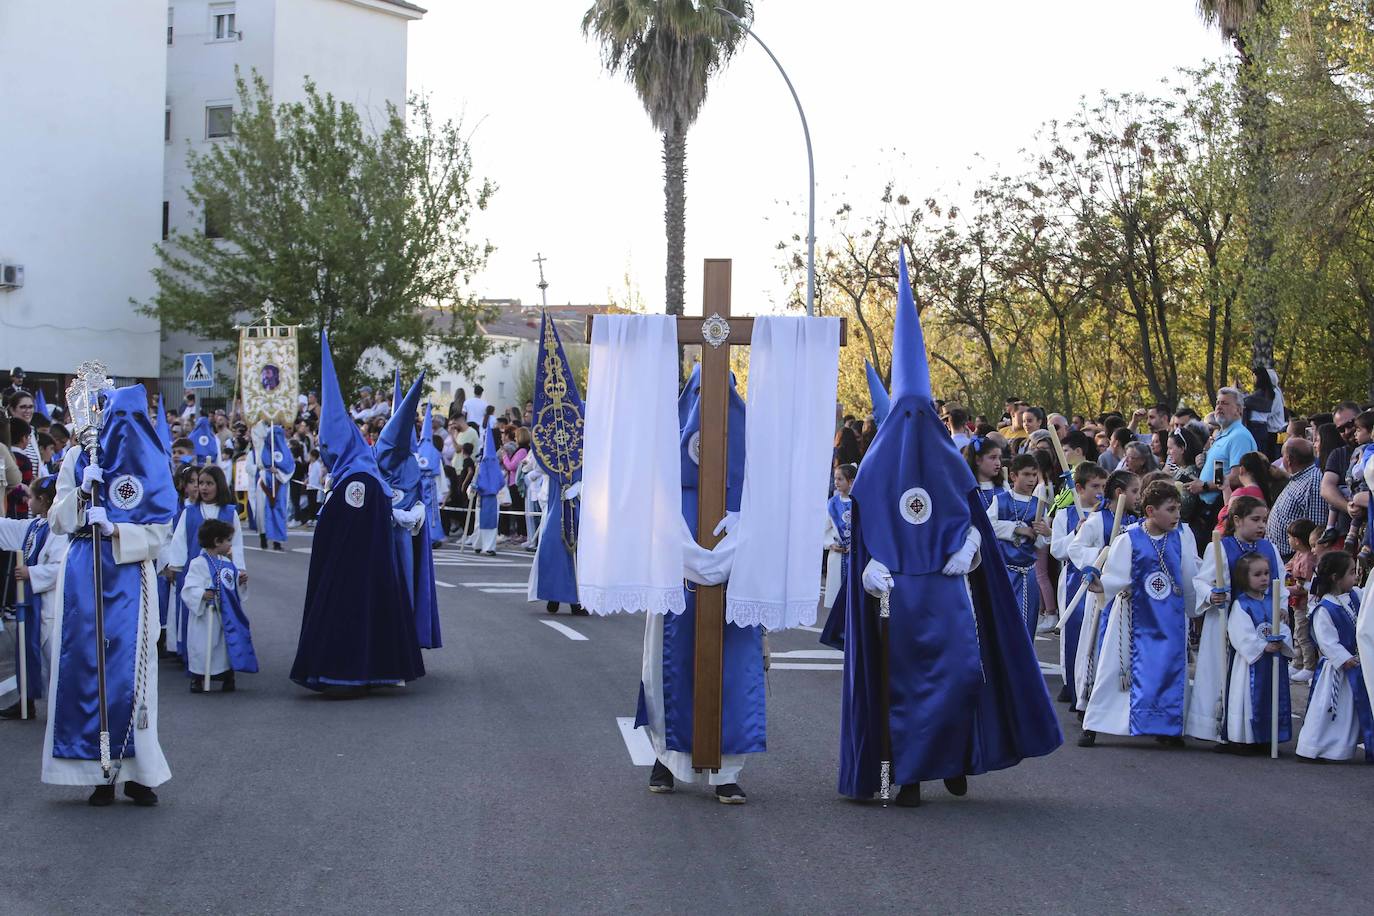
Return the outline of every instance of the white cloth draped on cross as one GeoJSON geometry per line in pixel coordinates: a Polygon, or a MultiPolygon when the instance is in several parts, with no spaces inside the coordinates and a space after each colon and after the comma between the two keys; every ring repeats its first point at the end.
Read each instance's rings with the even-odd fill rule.
{"type": "Polygon", "coordinates": [[[730,579],[726,615],[729,622],[779,629],[814,622],[818,600],[839,345],[839,320],[768,316],[754,319],[746,431],[748,446],[740,518],[714,551],[700,547],[682,519],[676,376],[677,336],[672,316],[597,316],[593,325],[586,417],[581,527],[578,544],[579,589],[583,606],[597,614],[621,612],[681,613],[684,607],[682,579],[713,585],[730,579]]]}

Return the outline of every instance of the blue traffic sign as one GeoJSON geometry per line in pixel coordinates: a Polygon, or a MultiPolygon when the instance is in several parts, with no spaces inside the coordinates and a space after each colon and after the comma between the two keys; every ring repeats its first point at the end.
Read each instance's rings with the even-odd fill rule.
{"type": "Polygon", "coordinates": [[[214,358],[212,353],[186,353],[184,357],[184,387],[188,389],[205,389],[212,388],[215,382],[214,367],[214,358]]]}

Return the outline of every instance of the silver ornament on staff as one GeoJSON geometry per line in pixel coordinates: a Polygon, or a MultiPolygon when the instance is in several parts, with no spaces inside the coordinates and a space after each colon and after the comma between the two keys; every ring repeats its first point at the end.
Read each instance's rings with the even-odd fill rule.
{"type": "MultiPolygon", "coordinates": [[[[99,403],[100,392],[112,386],[103,364],[97,361],[87,361],[78,366],[75,377],[68,387],[66,395],[73,436],[85,451],[91,464],[99,466],[99,436],[103,427],[104,415],[99,403]]],[[[106,779],[111,778],[112,768],[108,711],[106,672],[106,645],[103,591],[103,536],[98,526],[92,528],[93,568],[93,586],[95,605],[95,618],[100,767],[106,779]]],[[[89,508],[99,508],[100,498],[99,484],[93,483],[89,498],[89,508]]]]}

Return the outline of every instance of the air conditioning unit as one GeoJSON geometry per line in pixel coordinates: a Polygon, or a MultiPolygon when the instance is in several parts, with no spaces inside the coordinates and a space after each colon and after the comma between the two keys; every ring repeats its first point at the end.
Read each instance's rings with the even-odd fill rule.
{"type": "Polygon", "coordinates": [[[25,274],[24,266],[15,264],[0,264],[0,288],[7,289],[13,289],[23,287],[25,274]]]}

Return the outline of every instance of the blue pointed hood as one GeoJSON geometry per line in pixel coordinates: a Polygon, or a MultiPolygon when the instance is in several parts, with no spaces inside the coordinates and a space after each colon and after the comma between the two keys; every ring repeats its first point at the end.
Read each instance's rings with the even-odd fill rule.
{"type": "Polygon", "coordinates": [[[403,397],[401,379],[399,371],[399,366],[394,370],[393,389],[393,396],[391,402],[391,408],[393,413],[398,409],[403,397]]]}
{"type": "Polygon", "coordinates": [[[288,475],[293,474],[295,469],[295,459],[289,447],[284,429],[279,425],[272,425],[270,429],[258,457],[259,468],[278,470],[288,475]]]}
{"type": "Polygon", "coordinates": [[[354,422],[343,399],[326,332],[321,333],[321,402],[319,428],[319,446],[321,454],[335,487],[349,476],[359,473],[368,474],[384,484],[376,459],[354,422]]]}
{"type": "Polygon", "coordinates": [[[873,365],[865,359],[865,368],[875,422],[879,427],[889,413],[890,407],[890,401],[888,393],[883,385],[882,381],[873,365]]]}
{"type": "Polygon", "coordinates": [[[171,441],[172,441],[168,422],[167,422],[163,399],[159,392],[157,404],[157,414],[154,420],[154,426],[159,440],[163,445],[166,450],[170,453],[171,441]]]}
{"type": "Polygon", "coordinates": [[[432,405],[427,402],[417,450],[416,457],[422,474],[434,476],[442,473],[442,453],[433,444],[434,433],[433,432],[432,405]]]}
{"type": "Polygon", "coordinates": [[[694,364],[688,379],[681,392],[677,403],[679,419],[679,429],[683,429],[686,425],[693,406],[699,398],[701,363],[694,364]]]}
{"type": "Polygon", "coordinates": [[[392,490],[393,499],[399,508],[409,508],[419,496],[420,470],[415,458],[415,419],[425,379],[423,371],[402,399],[398,401],[374,446],[378,467],[392,490]]]}
{"type": "Polygon", "coordinates": [[[51,421],[51,415],[41,386],[36,386],[36,390],[34,396],[35,414],[40,415],[51,421]]]}
{"type": "Polygon", "coordinates": [[[972,521],[971,507],[976,487],[972,472],[937,415],[931,392],[929,372],[922,331],[909,285],[903,252],[893,347],[892,395],[888,415],[861,463],[851,494],[858,504],[863,540],[870,554],[895,572],[911,575],[938,573],[952,554],[962,546],[972,521]]]}
{"type": "Polygon", "coordinates": [[[214,464],[219,459],[220,446],[208,416],[201,416],[193,428],[190,436],[193,446],[195,455],[194,464],[199,465],[214,464]]]}
{"type": "MultiPolygon", "coordinates": [[[[99,433],[100,464],[104,473],[102,503],[111,522],[137,524],[166,524],[172,522],[178,501],[169,463],[148,411],[146,390],[142,384],[102,391],[99,396],[103,410],[103,421],[99,433]]],[[[79,448],[75,469],[78,481],[89,462],[88,452],[79,448]]]]}
{"type": "Polygon", "coordinates": [[[933,400],[926,347],[909,280],[904,245],[899,251],[898,303],[895,317],[891,379],[891,402],[905,395],[912,394],[933,400]]]}
{"type": "Polygon", "coordinates": [[[492,426],[488,425],[485,431],[484,447],[479,462],[475,482],[475,487],[479,495],[490,496],[498,492],[505,482],[505,477],[499,462],[497,447],[494,440],[492,426]]]}

